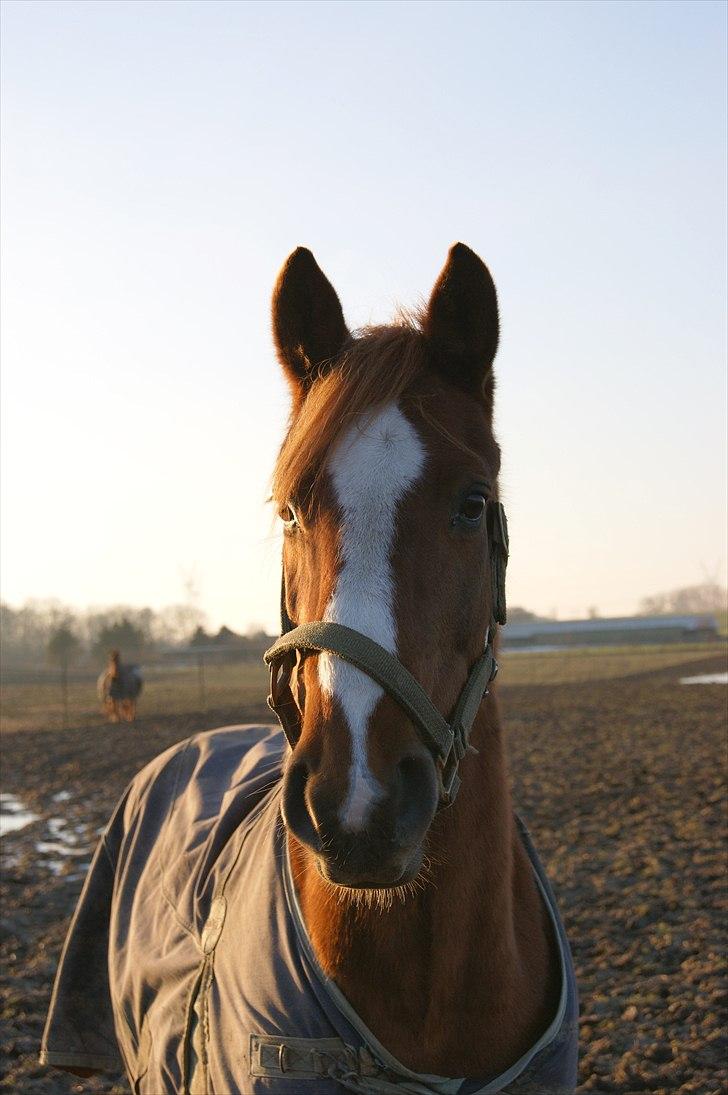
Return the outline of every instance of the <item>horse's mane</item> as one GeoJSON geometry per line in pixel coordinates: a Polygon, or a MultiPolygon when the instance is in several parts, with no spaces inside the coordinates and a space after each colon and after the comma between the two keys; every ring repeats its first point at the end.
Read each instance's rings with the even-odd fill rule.
{"type": "Polygon", "coordinates": [[[281,505],[312,486],[334,444],[351,421],[397,399],[406,391],[426,360],[426,341],[417,314],[402,314],[394,325],[368,327],[359,332],[338,361],[315,380],[282,445],[273,475],[272,498],[281,505]]]}

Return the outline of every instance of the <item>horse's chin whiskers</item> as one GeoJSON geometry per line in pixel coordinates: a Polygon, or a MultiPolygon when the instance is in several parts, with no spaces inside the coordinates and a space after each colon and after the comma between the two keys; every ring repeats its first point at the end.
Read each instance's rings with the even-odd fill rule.
{"type": "Polygon", "coordinates": [[[426,856],[420,869],[415,878],[406,883],[391,887],[357,888],[334,883],[321,875],[324,885],[324,893],[339,906],[348,905],[358,911],[363,910],[383,913],[392,909],[396,900],[402,905],[416,898],[430,886],[434,888],[436,885],[430,862],[430,857],[426,856]]]}
{"type": "Polygon", "coordinates": [[[447,865],[447,859],[439,853],[429,851],[423,854],[423,866],[430,875],[434,876],[435,868],[443,867],[447,865]]]}

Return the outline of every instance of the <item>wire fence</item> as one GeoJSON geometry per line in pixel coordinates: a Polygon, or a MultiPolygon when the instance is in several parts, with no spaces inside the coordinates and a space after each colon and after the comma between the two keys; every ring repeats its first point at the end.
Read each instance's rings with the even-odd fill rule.
{"type": "MultiPolygon", "coordinates": [[[[266,703],[269,681],[261,656],[269,641],[261,640],[259,647],[240,650],[190,650],[161,652],[139,660],[145,683],[137,707],[137,722],[164,716],[189,715],[218,716],[222,722],[273,720],[266,703]]],[[[605,647],[505,649],[499,653],[499,686],[534,686],[617,678],[697,662],[711,655],[727,651],[724,637],[715,641],[605,647]]],[[[107,720],[97,693],[97,679],[104,665],[72,666],[64,676],[62,669],[39,666],[5,666],[0,689],[0,726],[4,731],[41,728],[67,728],[102,724],[107,720]]]]}
{"type": "MultiPolygon", "coordinates": [[[[259,650],[162,652],[138,659],[144,682],[137,706],[137,720],[151,717],[199,712],[205,714],[215,711],[240,711],[240,718],[270,716],[265,702],[268,690],[268,674],[262,659],[263,643],[259,650]]],[[[104,669],[103,665],[60,668],[14,665],[3,668],[0,695],[0,724],[4,730],[44,727],[61,728],[102,723],[106,719],[97,691],[97,679],[104,669]]]]}

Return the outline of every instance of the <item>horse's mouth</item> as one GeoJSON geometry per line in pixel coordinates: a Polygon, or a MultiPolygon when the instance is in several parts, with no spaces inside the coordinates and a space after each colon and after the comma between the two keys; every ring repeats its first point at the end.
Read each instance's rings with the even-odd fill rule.
{"type": "Polygon", "coordinates": [[[316,858],[316,865],[319,872],[326,881],[335,886],[347,889],[368,890],[383,890],[396,889],[414,881],[422,869],[423,853],[418,847],[404,863],[399,858],[396,863],[384,864],[380,862],[368,869],[353,869],[345,864],[339,864],[319,854],[316,858]]]}

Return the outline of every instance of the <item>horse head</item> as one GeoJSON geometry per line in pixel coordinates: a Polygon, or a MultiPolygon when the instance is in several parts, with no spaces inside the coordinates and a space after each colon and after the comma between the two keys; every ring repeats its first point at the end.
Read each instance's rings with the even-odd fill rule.
{"type": "MultiPolygon", "coordinates": [[[[349,333],[338,297],[309,250],[300,247],[289,257],[279,276],[273,298],[273,331],[277,354],[292,393],[292,420],[274,472],[273,494],[284,528],[284,617],[295,627],[315,620],[341,625],[374,641],[410,672],[439,712],[449,718],[486,643],[496,609],[488,528],[489,504],[496,504],[500,453],[492,429],[493,361],[499,340],[496,290],[486,266],[467,246],[455,244],[422,312],[385,326],[349,333]]],[[[347,888],[388,889],[413,881],[422,869],[427,835],[442,799],[443,762],[396,699],[372,675],[329,650],[297,650],[289,670],[295,728],[284,782],[283,810],[287,831],[330,883],[347,888]]]]}

